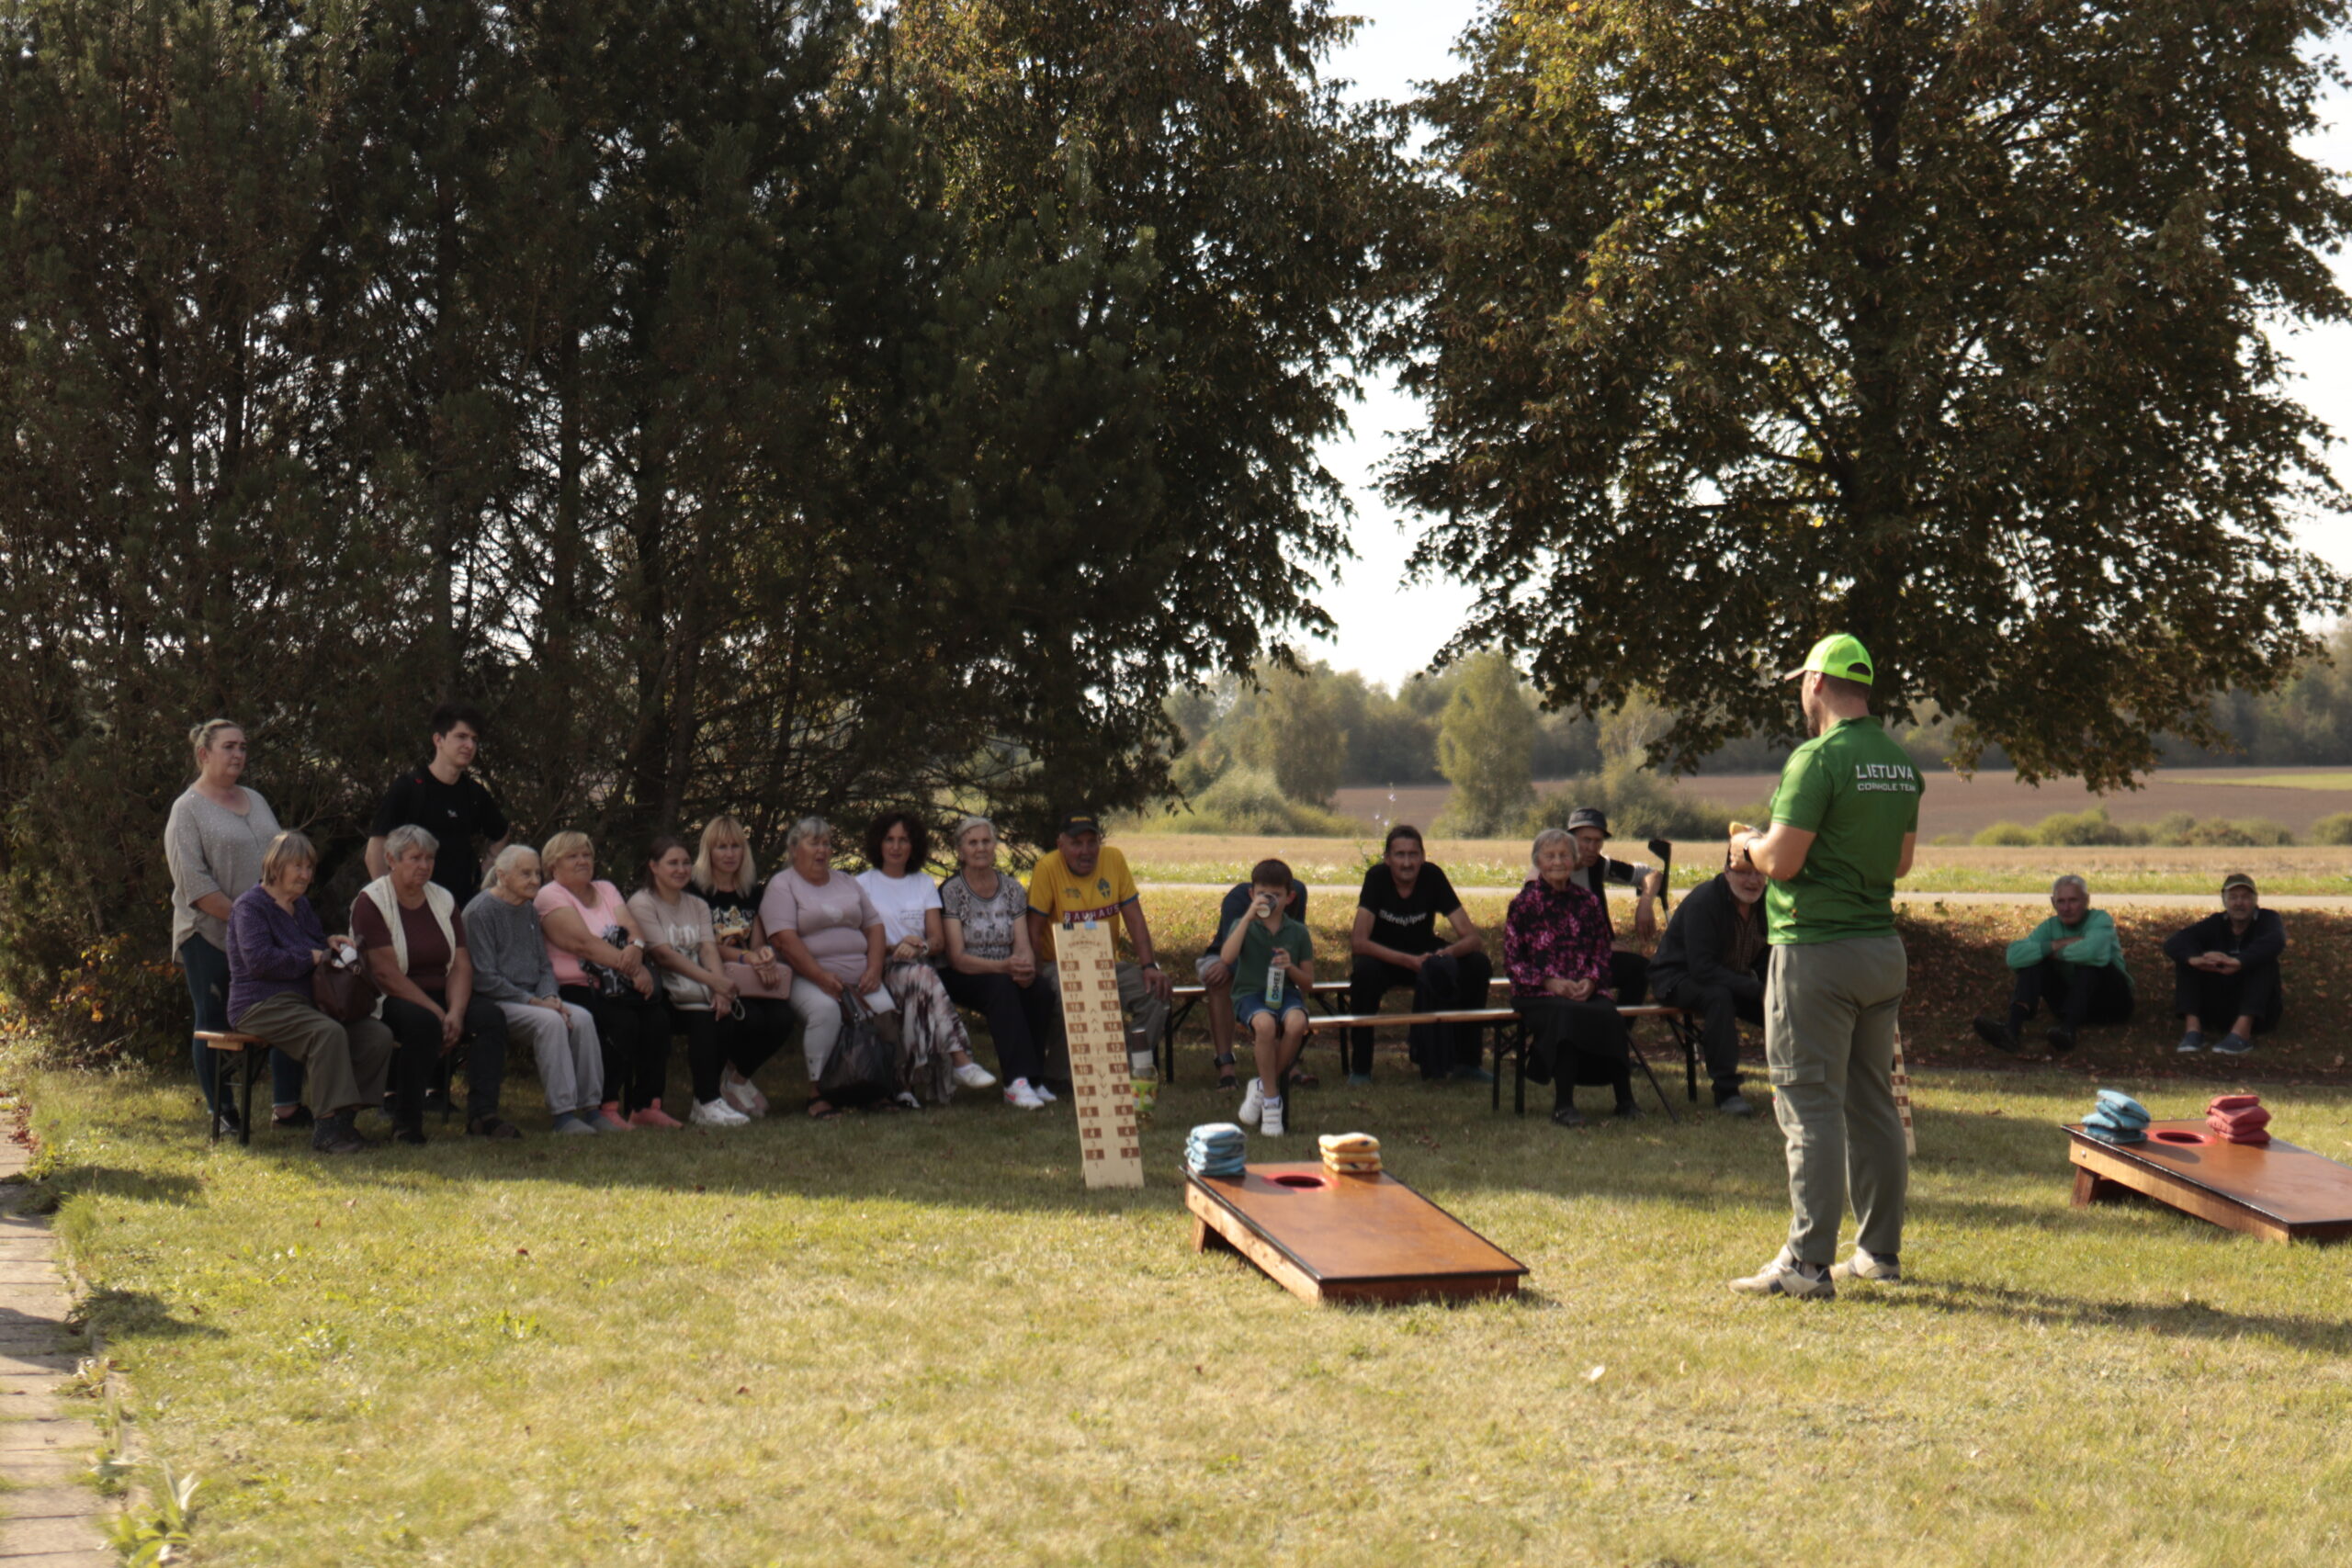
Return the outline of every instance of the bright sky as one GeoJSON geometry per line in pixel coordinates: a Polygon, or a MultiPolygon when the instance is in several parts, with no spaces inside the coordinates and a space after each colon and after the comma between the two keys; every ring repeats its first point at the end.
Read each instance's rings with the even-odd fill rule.
{"type": "MultiPolygon", "coordinates": [[[[1394,446],[1389,434],[1419,424],[1418,404],[1385,382],[1367,386],[1365,400],[1352,411],[1353,435],[1325,449],[1326,462],[1348,488],[1357,511],[1351,541],[1358,558],[1343,564],[1338,585],[1325,585],[1318,599],[1338,625],[1335,637],[1311,649],[1339,669],[1352,669],[1392,687],[1419,671],[1458,626],[1472,597],[1450,581],[1403,587],[1404,568],[1418,527],[1382,502],[1372,483],[1374,472],[1394,446]]],[[[1459,67],[1450,53],[1455,40],[1478,10],[1474,0],[1342,0],[1340,9],[1364,18],[1356,41],[1327,67],[1332,74],[1351,79],[1363,96],[1395,102],[1412,97],[1414,82],[1453,74],[1459,67]]],[[[2352,439],[2352,327],[2332,326],[2304,333],[2290,342],[2302,376],[2301,397],[2321,420],[2352,439]]],[[[2332,122],[2310,152],[2336,170],[2352,169],[2352,96],[2333,95],[2323,116],[2332,122]]],[[[2352,568],[2352,518],[2317,519],[2301,536],[2306,546],[2340,567],[2352,568]]],[[[2352,441],[2335,454],[2337,474],[2352,488],[2352,441]]],[[[2352,258],[2338,257],[2338,273],[2352,282],[2352,258]]]]}

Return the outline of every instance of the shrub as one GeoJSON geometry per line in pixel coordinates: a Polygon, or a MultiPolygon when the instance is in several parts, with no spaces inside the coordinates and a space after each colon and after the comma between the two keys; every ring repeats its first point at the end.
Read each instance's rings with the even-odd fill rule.
{"type": "Polygon", "coordinates": [[[1147,818],[1137,825],[1143,829],[1183,833],[1341,837],[1362,835],[1367,829],[1359,819],[1291,799],[1283,794],[1269,773],[1252,766],[1234,765],[1185,807],[1177,807],[1159,818],[1147,818]]]}
{"type": "Polygon", "coordinates": [[[1686,840],[1723,839],[1733,819],[1760,826],[1769,820],[1769,801],[1736,807],[1684,793],[1661,781],[1655,773],[1622,760],[1606,766],[1600,773],[1573,779],[1563,788],[1546,793],[1521,821],[1521,831],[1530,836],[1546,827],[1566,827],[1570,813],[1580,807],[1596,807],[1607,814],[1613,837],[1631,840],[1656,837],[1686,840]]]}
{"type": "Polygon", "coordinates": [[[1994,823],[1978,831],[1970,841],[1979,847],[2030,847],[2040,842],[2035,830],[2021,824],[2006,820],[1994,823]]]}
{"type": "Polygon", "coordinates": [[[2352,844],[2352,814],[2337,813],[2321,818],[2312,825],[2310,835],[2311,842],[2321,845],[2342,845],[2352,844]]]}
{"type": "Polygon", "coordinates": [[[2190,813],[2177,811],[2165,815],[2148,827],[2146,842],[2158,846],[2183,846],[2192,841],[2190,836],[2197,829],[2197,818],[2190,813]]]}
{"type": "Polygon", "coordinates": [[[2114,823],[2103,805],[2081,811],[2054,813],[2045,817],[2033,830],[2033,841],[2047,846],[2098,846],[2144,843],[2144,830],[2114,823]]]}
{"type": "Polygon", "coordinates": [[[2295,843],[2293,833],[2282,825],[2266,818],[2209,818],[2199,821],[2183,840],[2184,844],[2220,847],[2282,847],[2295,843]]]}

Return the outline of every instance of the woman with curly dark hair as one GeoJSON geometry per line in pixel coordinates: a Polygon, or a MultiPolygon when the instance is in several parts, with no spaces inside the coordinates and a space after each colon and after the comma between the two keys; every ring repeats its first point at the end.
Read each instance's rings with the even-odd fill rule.
{"type": "Polygon", "coordinates": [[[971,1060],[969,1036],[934,967],[946,956],[940,892],[922,867],[929,857],[930,839],[926,824],[912,811],[894,810],[879,815],[869,827],[864,846],[869,868],[857,878],[883,919],[886,952],[884,984],[903,1015],[910,1071],[930,1088],[931,1098],[944,1103],[958,1084],[978,1090],[994,1087],[995,1077],[971,1060]]]}

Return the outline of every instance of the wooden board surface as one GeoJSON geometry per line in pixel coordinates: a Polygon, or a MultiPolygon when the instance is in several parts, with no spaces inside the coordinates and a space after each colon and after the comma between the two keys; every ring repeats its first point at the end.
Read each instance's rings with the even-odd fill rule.
{"type": "Polygon", "coordinates": [[[1515,1293],[1525,1267],[1385,1171],[1371,1178],[1334,1176],[1318,1162],[1250,1164],[1239,1178],[1187,1177],[1186,1204],[1195,1217],[1194,1244],[1197,1250],[1217,1239],[1241,1252],[1293,1292],[1311,1301],[1395,1301],[1428,1297],[1467,1297],[1515,1293]]]}
{"type": "Polygon", "coordinates": [[[1125,1014],[1119,999],[1114,951],[1109,927],[1087,921],[1056,931],[1056,950],[1084,1180],[1087,1188],[1141,1187],[1144,1183],[1136,1099],[1127,1051],[1125,1014]]]}
{"type": "Polygon", "coordinates": [[[2132,1191],[2224,1226],[2278,1241],[2352,1239],[2352,1168],[2276,1137],[2267,1146],[2223,1143],[2199,1120],[2152,1122],[2145,1141],[2119,1146],[2090,1136],[2079,1123],[2066,1124],[2070,1160],[2078,1169],[2075,1201],[2079,1206],[2118,1195],[2117,1190],[2132,1191]]]}

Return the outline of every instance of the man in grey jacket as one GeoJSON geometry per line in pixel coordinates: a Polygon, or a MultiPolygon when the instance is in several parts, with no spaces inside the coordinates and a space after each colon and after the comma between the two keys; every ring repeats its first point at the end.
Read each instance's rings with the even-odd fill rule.
{"type": "Polygon", "coordinates": [[[1703,1052],[1719,1112],[1734,1116],[1752,1115],[1752,1107],[1740,1093],[1738,1021],[1763,1024],[1763,1000],[1770,957],[1762,898],[1766,879],[1741,846],[1728,851],[1724,873],[1688,894],[1671,919],[1648,972],[1653,993],[1659,1002],[1695,1012],[1701,1017],[1703,1052]]]}

